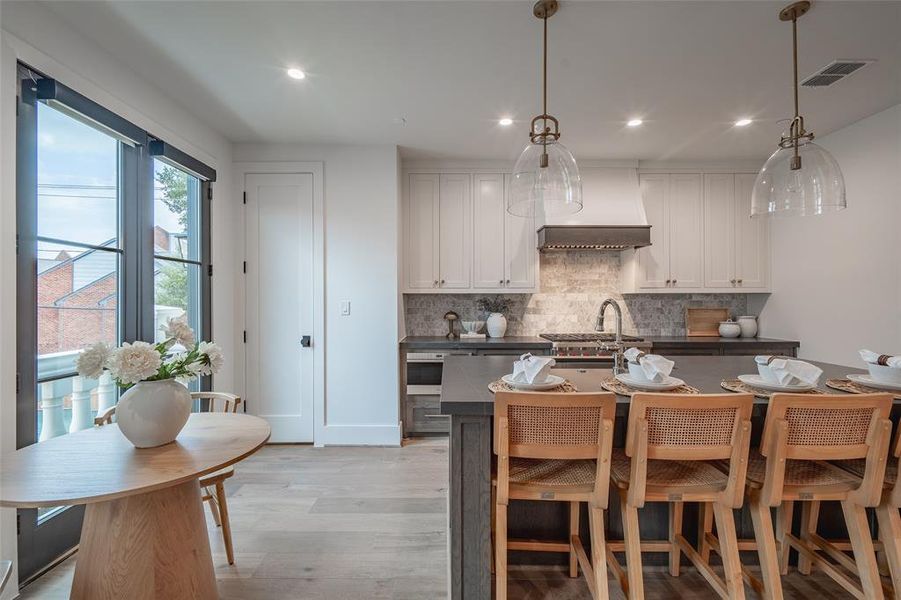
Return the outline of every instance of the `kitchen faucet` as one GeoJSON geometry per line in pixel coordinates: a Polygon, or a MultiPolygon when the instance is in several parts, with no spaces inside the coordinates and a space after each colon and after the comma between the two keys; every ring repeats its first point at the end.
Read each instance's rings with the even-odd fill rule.
{"type": "Polygon", "coordinates": [[[616,317],[615,340],[612,344],[608,342],[601,343],[601,347],[605,350],[613,350],[614,366],[613,371],[615,375],[623,371],[623,356],[624,348],[622,340],[622,313],[621,308],[617,302],[611,298],[607,298],[601,305],[597,314],[595,330],[600,332],[604,331],[605,313],[608,306],[612,306],[616,317]]]}

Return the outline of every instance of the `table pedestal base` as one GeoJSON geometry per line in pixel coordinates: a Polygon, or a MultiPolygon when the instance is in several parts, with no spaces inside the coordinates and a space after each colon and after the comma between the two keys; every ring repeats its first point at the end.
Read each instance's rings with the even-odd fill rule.
{"type": "Polygon", "coordinates": [[[87,504],[71,593],[72,600],[150,600],[164,598],[168,600],[202,600],[218,598],[206,524],[198,481],[194,480],[180,485],[122,499],[87,504]]]}

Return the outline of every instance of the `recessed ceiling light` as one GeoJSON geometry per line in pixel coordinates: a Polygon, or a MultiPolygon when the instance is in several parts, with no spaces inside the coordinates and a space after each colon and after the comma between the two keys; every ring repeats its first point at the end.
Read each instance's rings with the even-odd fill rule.
{"type": "Polygon", "coordinates": [[[635,118],[637,119],[632,119],[627,122],[627,126],[632,127],[636,127],[641,126],[643,122],[642,119],[639,119],[635,118]]]}
{"type": "Polygon", "coordinates": [[[301,69],[297,68],[288,68],[286,72],[288,76],[294,79],[300,80],[305,79],[306,75],[301,69]]]}
{"type": "Polygon", "coordinates": [[[733,124],[737,127],[744,127],[749,125],[753,122],[752,119],[748,118],[743,118],[738,120],[733,124]]]}
{"type": "Polygon", "coordinates": [[[513,119],[508,117],[504,117],[504,118],[499,119],[498,124],[502,126],[509,126],[513,124],[513,119]]]}

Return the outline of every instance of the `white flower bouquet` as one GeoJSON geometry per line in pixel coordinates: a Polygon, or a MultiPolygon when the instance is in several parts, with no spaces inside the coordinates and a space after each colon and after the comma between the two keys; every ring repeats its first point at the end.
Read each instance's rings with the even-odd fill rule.
{"type": "Polygon", "coordinates": [[[212,342],[196,342],[194,333],[184,316],[169,320],[162,328],[167,339],[156,344],[140,341],[125,343],[115,349],[102,341],[83,350],[75,363],[79,375],[95,379],[100,377],[104,370],[108,370],[118,385],[124,389],[143,381],[160,381],[174,378],[184,382],[199,376],[213,375],[220,369],[224,359],[220,348],[212,342]]]}

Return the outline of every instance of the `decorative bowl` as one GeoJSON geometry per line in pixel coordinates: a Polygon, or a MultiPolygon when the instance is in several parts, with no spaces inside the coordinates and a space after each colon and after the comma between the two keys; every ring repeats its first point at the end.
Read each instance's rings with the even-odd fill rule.
{"type": "Polygon", "coordinates": [[[464,329],[467,333],[477,333],[481,331],[485,324],[485,321],[461,321],[462,325],[464,329]]]}
{"type": "Polygon", "coordinates": [[[897,385],[901,385],[901,368],[892,367],[890,366],[867,363],[868,370],[870,375],[875,381],[885,383],[897,385]]]}

